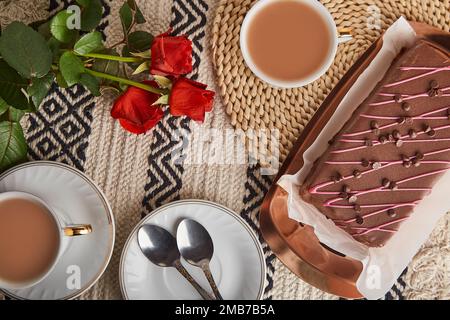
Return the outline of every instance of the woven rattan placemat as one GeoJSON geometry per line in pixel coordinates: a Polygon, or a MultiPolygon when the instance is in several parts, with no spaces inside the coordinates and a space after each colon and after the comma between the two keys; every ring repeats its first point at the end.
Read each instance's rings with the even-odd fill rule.
{"type": "Polygon", "coordinates": [[[359,0],[355,1],[343,0],[320,0],[332,14],[338,27],[352,27],[354,39],[339,46],[334,63],[330,69],[319,79],[305,87],[293,89],[275,89],[255,77],[245,64],[239,46],[239,34],[242,21],[255,0],[222,0],[217,10],[213,28],[213,41],[214,63],[221,94],[224,100],[227,114],[231,117],[232,125],[241,130],[278,129],[280,133],[281,161],[287,155],[296,139],[326,96],[354,62],[382,32],[401,16],[405,16],[408,20],[424,22],[447,31],[450,27],[450,0],[359,0]]]}

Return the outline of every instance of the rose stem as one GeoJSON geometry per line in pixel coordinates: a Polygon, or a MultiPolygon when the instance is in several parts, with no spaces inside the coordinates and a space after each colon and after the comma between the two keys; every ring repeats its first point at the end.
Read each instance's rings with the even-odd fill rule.
{"type": "Polygon", "coordinates": [[[87,54],[77,54],[77,55],[85,57],[102,59],[107,60],[119,61],[124,62],[141,62],[142,60],[142,58],[136,57],[124,57],[111,55],[95,53],[89,53],[87,54]]]}
{"type": "Polygon", "coordinates": [[[157,94],[164,94],[165,90],[153,87],[142,83],[119,77],[104,73],[95,71],[90,69],[85,69],[85,72],[92,75],[96,77],[102,78],[110,80],[129,85],[140,88],[147,91],[157,94]]]}

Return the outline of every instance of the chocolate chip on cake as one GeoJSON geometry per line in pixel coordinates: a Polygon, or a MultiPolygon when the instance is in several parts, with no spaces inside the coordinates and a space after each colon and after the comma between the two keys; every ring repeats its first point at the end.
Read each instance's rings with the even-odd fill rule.
{"type": "Polygon", "coordinates": [[[372,132],[378,135],[380,131],[379,129],[379,125],[377,121],[373,120],[370,123],[370,127],[372,130],[372,132]]]}
{"type": "Polygon", "coordinates": [[[359,178],[363,175],[362,174],[359,170],[354,170],[353,172],[353,176],[358,179],[359,178]]]}
{"type": "Polygon", "coordinates": [[[361,164],[363,167],[369,167],[370,164],[368,160],[364,159],[362,159],[361,164]]]}
{"type": "Polygon", "coordinates": [[[390,142],[394,141],[394,137],[391,133],[389,134],[388,135],[388,139],[390,142]]]}
{"type": "Polygon", "coordinates": [[[400,124],[404,124],[406,120],[405,117],[400,117],[397,119],[397,123],[400,124]]]}
{"type": "Polygon", "coordinates": [[[424,158],[424,154],[420,152],[416,152],[415,157],[416,158],[420,160],[423,160],[424,158]]]}
{"type": "Polygon", "coordinates": [[[409,161],[405,161],[404,160],[403,165],[405,168],[410,168],[412,164],[412,161],[408,160],[409,161]]]}
{"type": "Polygon", "coordinates": [[[431,137],[434,137],[436,135],[436,131],[433,129],[431,129],[428,133],[427,131],[427,135],[431,137]]]}
{"type": "Polygon", "coordinates": [[[431,126],[427,125],[428,124],[423,124],[422,128],[425,133],[427,133],[432,130],[431,126]]]}
{"type": "Polygon", "coordinates": [[[376,162],[373,162],[371,166],[373,168],[371,169],[377,170],[381,168],[382,166],[380,162],[374,161],[376,162]]]}
{"type": "Polygon", "coordinates": [[[403,144],[403,140],[399,139],[395,141],[395,143],[397,147],[401,147],[403,144]]]}
{"type": "Polygon", "coordinates": [[[362,225],[364,223],[364,219],[359,215],[357,215],[356,218],[356,220],[355,220],[357,224],[362,225]]]}
{"type": "Polygon", "coordinates": [[[399,103],[403,102],[403,99],[401,94],[398,94],[394,95],[394,98],[395,102],[399,103]]]}
{"type": "Polygon", "coordinates": [[[344,184],[343,189],[342,187],[343,192],[349,193],[351,190],[349,186],[345,185],[344,184]]]}
{"type": "Polygon", "coordinates": [[[422,161],[417,158],[415,158],[411,160],[413,166],[417,167],[420,166],[420,162],[422,161]]]}
{"type": "Polygon", "coordinates": [[[382,182],[382,186],[385,188],[388,188],[390,185],[390,180],[386,178],[383,178],[382,182]]]}
{"type": "Polygon", "coordinates": [[[394,209],[390,208],[392,209],[388,209],[387,212],[388,216],[392,218],[396,217],[397,215],[394,209]]]}
{"type": "Polygon", "coordinates": [[[361,208],[360,205],[356,204],[355,203],[353,207],[355,211],[355,212],[360,213],[361,212],[361,208]]]}
{"type": "Polygon", "coordinates": [[[437,81],[435,80],[431,80],[429,86],[430,84],[430,88],[432,89],[436,89],[439,88],[439,85],[437,81]]]}
{"type": "Polygon", "coordinates": [[[401,134],[398,130],[394,130],[393,133],[392,132],[394,138],[397,139],[401,139],[402,135],[401,134]]]}
{"type": "Polygon", "coordinates": [[[412,124],[413,122],[413,118],[408,116],[404,118],[406,119],[405,120],[406,124],[412,124]]]}
{"type": "Polygon", "coordinates": [[[403,102],[401,106],[403,110],[407,112],[411,109],[411,105],[407,102],[403,102]]]}
{"type": "Polygon", "coordinates": [[[340,194],[339,192],[339,197],[343,199],[347,199],[349,198],[349,194],[345,192],[341,192],[340,194]]]}
{"type": "Polygon", "coordinates": [[[357,196],[355,195],[351,195],[353,196],[350,196],[348,200],[350,204],[351,203],[355,203],[357,200],[357,196]]]}
{"type": "Polygon", "coordinates": [[[385,136],[383,135],[379,137],[378,141],[382,144],[386,144],[388,142],[388,138],[385,136]]]}
{"type": "Polygon", "coordinates": [[[389,189],[393,190],[397,190],[398,188],[397,183],[395,181],[391,181],[389,185],[389,189]]]}
{"type": "Polygon", "coordinates": [[[373,146],[373,143],[371,139],[367,138],[364,140],[364,142],[365,146],[369,146],[367,147],[373,146]]]}
{"type": "Polygon", "coordinates": [[[415,139],[417,137],[417,133],[414,129],[410,129],[408,132],[409,137],[413,139],[415,139]]]}

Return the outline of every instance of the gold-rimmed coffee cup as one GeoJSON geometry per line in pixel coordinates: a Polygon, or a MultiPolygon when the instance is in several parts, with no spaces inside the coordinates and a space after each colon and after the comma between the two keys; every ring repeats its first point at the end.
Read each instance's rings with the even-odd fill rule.
{"type": "MultiPolygon", "coordinates": [[[[49,206],[41,199],[29,193],[16,191],[0,193],[0,202],[11,200],[22,200],[34,203],[40,206],[52,220],[54,223],[56,239],[52,246],[56,247],[53,257],[49,262],[46,268],[36,276],[30,279],[13,281],[8,279],[0,274],[0,288],[5,289],[25,289],[33,286],[45,279],[53,270],[68,246],[68,242],[71,237],[82,236],[90,234],[93,230],[92,226],[89,224],[71,224],[66,222],[64,216],[49,206]]],[[[22,230],[11,230],[11,232],[22,232],[22,230]]]]}

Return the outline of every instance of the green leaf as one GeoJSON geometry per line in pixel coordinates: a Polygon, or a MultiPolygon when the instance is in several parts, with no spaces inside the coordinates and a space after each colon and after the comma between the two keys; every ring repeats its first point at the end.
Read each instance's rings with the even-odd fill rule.
{"type": "Polygon", "coordinates": [[[120,17],[124,33],[127,34],[128,34],[130,26],[131,26],[133,19],[133,14],[131,9],[129,5],[125,2],[120,9],[119,12],[120,17]]]}
{"type": "Polygon", "coordinates": [[[84,65],[80,58],[72,52],[68,51],[61,55],[59,65],[61,73],[63,77],[69,86],[71,86],[79,82],[81,74],[84,72],[84,65]]]}
{"type": "Polygon", "coordinates": [[[26,113],[22,110],[17,109],[13,107],[10,107],[5,115],[6,117],[5,116],[6,121],[17,122],[19,122],[25,114],[26,113]]]}
{"type": "Polygon", "coordinates": [[[4,113],[9,110],[7,109],[10,107],[6,101],[0,97],[0,116],[4,114],[4,113]]]}
{"type": "Polygon", "coordinates": [[[136,31],[131,33],[130,33],[128,37],[128,47],[131,52],[142,52],[150,49],[154,38],[153,35],[147,32],[143,31],[136,31]]]}
{"type": "MultiPolygon", "coordinates": [[[[96,71],[116,76],[120,76],[120,65],[118,61],[107,60],[103,59],[95,59],[92,68],[95,72],[96,71]]],[[[111,55],[118,56],[118,53],[113,49],[110,49],[100,52],[111,55]]],[[[111,83],[112,82],[106,79],[99,79],[102,85],[111,83]]]]}
{"type": "Polygon", "coordinates": [[[146,22],[146,21],[141,11],[134,0],[128,0],[127,2],[130,7],[135,13],[134,17],[137,24],[141,24],[146,22]]]}
{"type": "Polygon", "coordinates": [[[16,122],[2,121],[0,124],[0,170],[5,170],[16,164],[20,162],[25,161],[27,153],[27,146],[23,132],[20,124],[16,122]]]}
{"type": "Polygon", "coordinates": [[[150,69],[149,68],[148,62],[144,61],[146,62],[141,63],[134,71],[132,74],[133,75],[135,75],[143,72],[150,69]]]}
{"type": "Polygon", "coordinates": [[[53,35],[51,35],[50,26],[50,21],[48,20],[42,20],[31,23],[29,26],[31,27],[39,33],[47,40],[53,35]]]}
{"type": "Polygon", "coordinates": [[[92,52],[97,51],[103,48],[102,37],[101,33],[97,31],[95,31],[85,35],[75,43],[74,50],[76,53],[81,54],[86,54],[92,52]]]}
{"type": "Polygon", "coordinates": [[[43,100],[46,96],[53,82],[54,78],[53,74],[51,73],[50,73],[45,76],[41,78],[36,78],[32,79],[32,83],[28,88],[28,94],[30,95],[36,109],[38,108],[43,100]]]}
{"type": "Polygon", "coordinates": [[[100,0],[76,0],[82,6],[81,19],[81,31],[90,31],[94,29],[98,26],[100,22],[102,17],[102,13],[103,9],[100,0]]]}
{"type": "Polygon", "coordinates": [[[67,88],[69,87],[67,83],[61,73],[62,72],[57,72],[56,75],[56,83],[57,83],[59,87],[63,88],[67,88]]]}
{"type": "Polygon", "coordinates": [[[4,60],[0,59],[0,96],[8,105],[13,106],[20,109],[29,109],[30,106],[27,98],[22,91],[27,87],[28,81],[20,76],[14,69],[7,64],[4,60]]]}
{"type": "Polygon", "coordinates": [[[60,50],[61,42],[60,42],[56,39],[53,37],[51,37],[47,42],[47,44],[49,47],[52,53],[52,60],[53,62],[57,62],[59,59],[60,50]]]}
{"type": "Polygon", "coordinates": [[[152,105],[167,105],[169,102],[169,95],[164,95],[160,96],[158,100],[153,103],[152,105]]]}
{"type": "Polygon", "coordinates": [[[78,33],[78,31],[74,29],[69,29],[67,25],[67,19],[73,15],[65,10],[60,12],[52,18],[50,25],[50,29],[53,36],[59,41],[64,43],[68,43],[74,40],[78,33]]]}
{"type": "Polygon", "coordinates": [[[83,73],[80,77],[80,83],[86,87],[94,96],[100,96],[100,90],[99,92],[100,84],[96,77],[93,76],[89,74],[83,73]]]}
{"type": "Polygon", "coordinates": [[[43,36],[41,35],[30,27],[20,22],[13,22],[5,28],[0,39],[0,54],[6,62],[23,76],[27,78],[36,77],[41,77],[48,73],[50,69],[52,61],[52,54],[43,36]]]}

